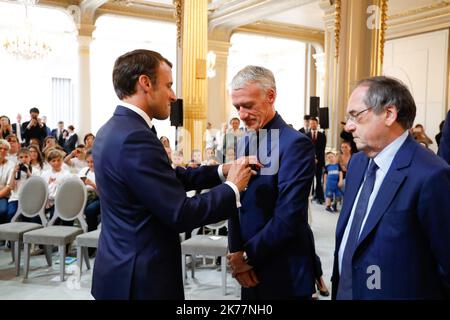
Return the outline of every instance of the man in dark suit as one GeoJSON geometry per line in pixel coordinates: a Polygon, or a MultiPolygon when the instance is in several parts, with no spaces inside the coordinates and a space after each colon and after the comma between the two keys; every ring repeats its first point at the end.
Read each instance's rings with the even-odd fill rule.
{"type": "Polygon", "coordinates": [[[22,128],[23,133],[25,140],[25,145],[28,146],[31,139],[33,138],[38,139],[41,146],[45,138],[47,130],[46,131],[46,126],[39,117],[39,109],[34,107],[30,109],[30,121],[23,123],[22,128]]]}
{"type": "Polygon", "coordinates": [[[257,175],[251,179],[247,189],[242,195],[239,215],[229,219],[229,244],[230,250],[229,261],[235,277],[243,287],[241,296],[243,300],[268,299],[310,299],[314,289],[313,256],[311,238],[309,234],[307,219],[308,197],[313,177],[314,159],[313,145],[307,137],[289,126],[275,110],[276,88],[275,80],[271,71],[262,67],[248,66],[237,73],[232,82],[232,102],[247,128],[247,133],[238,144],[238,155],[256,155],[265,167],[259,170],[257,175]]]}
{"type": "Polygon", "coordinates": [[[439,144],[438,155],[442,158],[449,164],[450,164],[450,109],[447,114],[447,115],[442,132],[441,138],[439,144]]]}
{"type": "Polygon", "coordinates": [[[311,140],[315,148],[316,165],[315,166],[315,183],[313,192],[314,198],[318,202],[316,203],[322,204],[324,201],[324,193],[323,189],[322,180],[323,169],[325,165],[325,157],[326,139],[326,135],[318,130],[318,119],[313,116],[310,120],[310,131],[307,135],[311,140]]]}
{"type": "Polygon", "coordinates": [[[64,123],[63,121],[59,121],[58,123],[58,127],[52,130],[51,133],[52,136],[55,137],[56,140],[61,147],[64,147],[65,143],[65,136],[68,136],[68,132],[67,131],[64,127],[64,123]]]}
{"type": "Polygon", "coordinates": [[[311,116],[309,115],[305,115],[304,118],[304,127],[302,127],[299,131],[305,134],[309,133],[310,131],[310,126],[309,122],[311,118],[311,116]]]}
{"type": "Polygon", "coordinates": [[[207,224],[218,222],[236,214],[241,192],[248,183],[251,173],[248,163],[240,165],[206,166],[197,169],[177,167],[174,171],[152,123],[152,119],[164,120],[170,114],[170,103],[176,100],[172,87],[171,63],[157,52],[146,50],[136,50],[125,54],[116,60],[113,71],[113,83],[117,95],[122,101],[110,119],[98,132],[93,149],[96,183],[100,195],[102,212],[102,227],[93,275],[92,294],[97,299],[184,299],[184,294],[180,260],[181,254],[179,233],[207,224]],[[211,188],[210,192],[190,198],[186,197],[186,190],[211,188]],[[223,185],[220,174],[227,175],[228,180],[223,185]]]}
{"type": "Polygon", "coordinates": [[[22,117],[20,113],[18,114],[17,115],[17,122],[13,124],[12,125],[12,129],[14,134],[17,136],[19,144],[22,146],[26,145],[25,144],[24,134],[23,133],[21,119],[22,121],[22,117]]]}
{"type": "Polygon", "coordinates": [[[346,179],[346,188],[343,205],[337,226],[335,256],[332,281],[334,299],[440,299],[446,296],[445,286],[450,284],[450,257],[448,245],[450,241],[450,168],[446,163],[414,141],[408,131],[413,124],[416,113],[415,103],[409,90],[397,80],[385,77],[375,77],[361,81],[351,95],[348,102],[346,127],[354,136],[359,152],[351,158],[346,179]]]}

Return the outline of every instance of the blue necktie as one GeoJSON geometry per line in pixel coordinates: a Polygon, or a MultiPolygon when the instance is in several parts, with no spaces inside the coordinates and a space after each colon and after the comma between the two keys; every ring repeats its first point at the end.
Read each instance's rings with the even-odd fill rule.
{"type": "Polygon", "coordinates": [[[378,167],[375,161],[371,160],[366,175],[358,201],[356,206],[352,223],[343,255],[337,297],[338,300],[351,300],[353,295],[352,294],[352,258],[357,246],[362,223],[366,214],[370,196],[373,190],[376,176],[376,171],[378,167]]]}

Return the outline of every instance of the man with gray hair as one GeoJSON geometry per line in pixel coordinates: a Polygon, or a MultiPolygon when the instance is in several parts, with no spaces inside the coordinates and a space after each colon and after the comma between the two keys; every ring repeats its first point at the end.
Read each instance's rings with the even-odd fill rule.
{"type": "Polygon", "coordinates": [[[314,251],[309,235],[307,219],[308,197],[314,173],[314,149],[310,139],[288,125],[275,110],[274,105],[277,93],[274,76],[270,70],[256,66],[247,66],[236,74],[232,81],[232,102],[247,129],[247,134],[238,141],[238,157],[244,155],[256,155],[260,163],[264,165],[250,181],[246,190],[242,193],[239,215],[229,219],[229,243],[230,253],[228,257],[234,276],[243,287],[241,296],[243,300],[268,299],[310,299],[314,289],[313,261],[314,251]]]}
{"type": "Polygon", "coordinates": [[[7,222],[8,200],[11,190],[12,190],[8,183],[9,183],[14,167],[14,163],[13,163],[7,159],[8,152],[10,148],[10,144],[5,139],[0,139],[0,224],[7,222]]]}
{"type": "Polygon", "coordinates": [[[450,241],[450,167],[441,159],[420,146],[409,133],[416,114],[416,106],[413,98],[406,86],[397,80],[386,77],[374,77],[360,81],[349,98],[346,119],[346,130],[352,133],[358,150],[364,151],[354,155],[349,162],[343,206],[337,226],[333,274],[333,299],[345,300],[358,299],[441,299],[447,296],[450,282],[450,257],[448,245],[450,241]]]}

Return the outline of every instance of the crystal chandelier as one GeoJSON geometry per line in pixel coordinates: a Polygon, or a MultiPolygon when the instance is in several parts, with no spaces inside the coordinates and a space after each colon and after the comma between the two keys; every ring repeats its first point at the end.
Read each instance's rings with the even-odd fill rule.
{"type": "Polygon", "coordinates": [[[40,40],[33,32],[31,22],[28,16],[28,5],[32,5],[36,4],[39,0],[21,0],[25,8],[25,19],[24,24],[21,30],[14,34],[6,38],[3,43],[3,46],[7,53],[20,59],[28,60],[37,59],[41,59],[48,55],[51,51],[51,47],[45,42],[40,40]]]}

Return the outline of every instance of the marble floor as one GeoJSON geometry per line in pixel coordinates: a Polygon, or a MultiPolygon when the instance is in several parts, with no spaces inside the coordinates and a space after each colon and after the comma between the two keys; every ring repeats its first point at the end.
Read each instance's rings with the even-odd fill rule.
{"type": "MultiPolygon", "coordinates": [[[[90,292],[92,272],[83,268],[81,282],[77,281],[77,273],[76,262],[66,267],[66,281],[60,283],[58,254],[54,253],[52,267],[48,267],[44,255],[32,256],[30,262],[30,272],[27,280],[23,280],[23,267],[21,276],[15,277],[14,266],[11,261],[11,253],[2,247],[0,251],[0,300],[10,299],[15,300],[25,299],[34,300],[89,300],[93,298],[90,292]]],[[[197,268],[194,280],[191,276],[189,269],[185,285],[185,295],[187,300],[238,300],[240,294],[237,288],[237,283],[228,272],[227,276],[227,295],[222,295],[221,273],[216,266],[204,266],[197,268]]],[[[332,268],[334,244],[334,235],[338,214],[331,214],[325,211],[325,207],[320,205],[312,204],[312,219],[311,226],[314,232],[317,252],[321,259],[324,276],[327,286],[331,290],[330,280],[332,268]]],[[[328,299],[331,297],[318,297],[322,299],[328,299]]],[[[95,262],[91,259],[91,265],[95,262]]]]}

